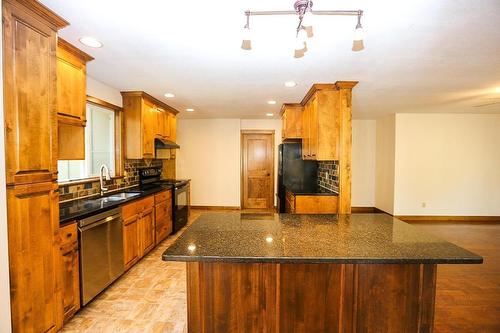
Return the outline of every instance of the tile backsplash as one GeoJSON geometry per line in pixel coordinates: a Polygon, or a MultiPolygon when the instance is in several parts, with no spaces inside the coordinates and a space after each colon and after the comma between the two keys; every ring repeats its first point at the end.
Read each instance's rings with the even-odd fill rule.
{"type": "Polygon", "coordinates": [[[319,161],[318,164],[318,185],[321,187],[338,193],[339,189],[338,171],[339,167],[338,161],[319,161]]]}
{"type": "MultiPolygon", "coordinates": [[[[139,174],[138,169],[145,167],[162,167],[162,160],[156,160],[125,160],[124,167],[125,172],[123,178],[116,178],[105,182],[109,190],[115,190],[121,188],[133,186],[139,184],[139,174]]],[[[86,196],[98,194],[100,191],[100,183],[98,179],[96,181],[88,182],[81,182],[75,181],[75,184],[70,184],[60,185],[59,189],[60,197],[60,201],[65,201],[75,199],[86,196]]]]}

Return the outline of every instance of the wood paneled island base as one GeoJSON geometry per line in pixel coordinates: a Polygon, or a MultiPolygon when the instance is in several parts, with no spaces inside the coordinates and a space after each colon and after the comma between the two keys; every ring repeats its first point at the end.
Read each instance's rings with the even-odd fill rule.
{"type": "Polygon", "coordinates": [[[257,332],[275,333],[306,332],[432,332],[433,324],[436,271],[436,264],[343,264],[321,263],[311,264],[187,262],[188,321],[188,331],[192,333],[257,332]]]}

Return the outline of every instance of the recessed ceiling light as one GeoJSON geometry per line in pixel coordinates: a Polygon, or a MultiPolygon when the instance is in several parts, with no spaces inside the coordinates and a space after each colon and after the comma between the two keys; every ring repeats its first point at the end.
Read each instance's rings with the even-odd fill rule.
{"type": "Polygon", "coordinates": [[[166,93],[163,95],[167,98],[174,98],[175,96],[175,94],[171,93],[166,93]]]}
{"type": "Polygon", "coordinates": [[[495,90],[496,93],[500,93],[500,86],[498,87],[496,87],[495,90]]]}
{"type": "Polygon", "coordinates": [[[271,117],[275,115],[272,113],[266,113],[266,116],[271,117]]]}
{"type": "Polygon", "coordinates": [[[294,81],[287,81],[284,83],[285,87],[291,88],[297,86],[297,83],[294,81]]]}
{"type": "Polygon", "coordinates": [[[270,105],[275,105],[277,102],[274,100],[270,100],[266,102],[270,105]]]}
{"type": "Polygon", "coordinates": [[[187,108],[186,110],[187,112],[191,112],[196,111],[192,108],[187,108]]]}
{"type": "Polygon", "coordinates": [[[99,48],[103,46],[103,44],[99,41],[96,39],[92,37],[83,37],[78,40],[81,42],[81,43],[87,46],[95,48],[99,48]]]}

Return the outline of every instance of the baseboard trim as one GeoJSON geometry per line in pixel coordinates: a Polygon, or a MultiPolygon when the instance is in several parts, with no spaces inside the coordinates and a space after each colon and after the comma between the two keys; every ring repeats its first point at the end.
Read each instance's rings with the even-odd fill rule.
{"type": "Polygon", "coordinates": [[[394,217],[404,221],[415,223],[422,222],[430,221],[435,222],[492,222],[496,223],[500,222],[500,216],[414,216],[396,215],[394,217]]]}
{"type": "Polygon", "coordinates": [[[375,207],[351,207],[351,213],[387,213],[375,207]]]}
{"type": "Polygon", "coordinates": [[[210,210],[240,210],[242,209],[238,206],[193,206],[192,204],[191,209],[210,210]]]}

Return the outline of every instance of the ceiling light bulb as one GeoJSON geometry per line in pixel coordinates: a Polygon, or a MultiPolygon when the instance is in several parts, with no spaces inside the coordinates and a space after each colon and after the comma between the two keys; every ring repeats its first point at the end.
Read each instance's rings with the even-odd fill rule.
{"type": "Polygon", "coordinates": [[[192,108],[187,108],[186,111],[189,112],[193,112],[196,111],[192,108]]]}
{"type": "Polygon", "coordinates": [[[251,42],[251,32],[249,27],[245,27],[243,30],[243,38],[241,48],[244,50],[250,50],[252,49],[251,42]]]}
{"type": "Polygon", "coordinates": [[[277,102],[274,100],[270,100],[266,102],[270,105],[275,105],[277,102]]]}
{"type": "Polygon", "coordinates": [[[295,81],[287,81],[284,83],[285,87],[292,88],[298,85],[297,84],[295,81]]]}
{"type": "Polygon", "coordinates": [[[271,117],[275,116],[274,115],[273,113],[266,113],[266,116],[271,117]]]}
{"type": "Polygon", "coordinates": [[[354,34],[354,41],[362,41],[364,36],[364,32],[362,27],[360,26],[358,27],[356,27],[354,34]]]}
{"type": "Polygon", "coordinates": [[[176,96],[172,93],[166,93],[163,95],[167,98],[173,98],[176,96]]]}
{"type": "Polygon", "coordinates": [[[88,37],[83,37],[78,40],[84,45],[95,48],[99,48],[103,46],[103,44],[99,41],[96,39],[92,37],[90,37],[86,36],[88,37]]]}

